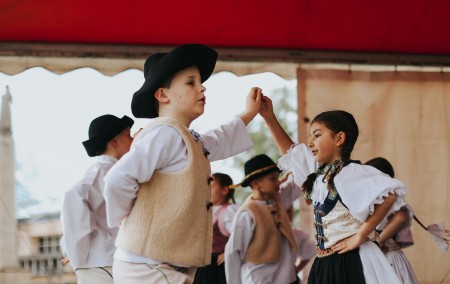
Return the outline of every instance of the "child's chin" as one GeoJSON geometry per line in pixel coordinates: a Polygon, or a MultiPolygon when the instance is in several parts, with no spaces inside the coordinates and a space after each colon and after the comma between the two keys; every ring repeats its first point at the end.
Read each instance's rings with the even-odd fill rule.
{"type": "Polygon", "coordinates": [[[194,120],[201,116],[204,112],[203,111],[201,112],[196,114],[194,120]]]}

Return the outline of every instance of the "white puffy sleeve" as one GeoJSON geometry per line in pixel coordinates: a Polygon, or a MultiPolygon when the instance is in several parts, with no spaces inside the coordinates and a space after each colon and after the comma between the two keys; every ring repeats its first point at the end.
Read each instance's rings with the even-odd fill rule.
{"type": "Polygon", "coordinates": [[[373,214],[375,204],[379,204],[383,203],[383,198],[388,196],[391,193],[397,195],[396,200],[387,214],[388,216],[397,211],[406,205],[405,198],[407,191],[406,186],[400,181],[389,176],[370,166],[366,166],[354,163],[351,163],[342,169],[340,173],[335,177],[334,182],[337,190],[344,204],[355,218],[362,222],[366,220],[369,214],[373,214]]]}
{"type": "Polygon", "coordinates": [[[318,168],[318,164],[315,160],[313,155],[309,148],[304,144],[299,144],[295,145],[292,145],[290,150],[284,155],[280,158],[278,162],[278,166],[280,170],[284,170],[293,171],[294,181],[298,186],[302,186],[308,175],[313,172],[318,168]]]}

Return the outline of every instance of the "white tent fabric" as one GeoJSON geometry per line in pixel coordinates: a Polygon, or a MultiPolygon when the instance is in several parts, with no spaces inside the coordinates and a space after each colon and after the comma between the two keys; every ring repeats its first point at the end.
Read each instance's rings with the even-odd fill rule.
{"type": "MultiPolygon", "coordinates": [[[[90,58],[68,57],[47,57],[25,56],[0,56],[0,72],[10,75],[14,75],[33,67],[42,67],[56,74],[62,74],[80,68],[90,67],[106,75],[111,76],[129,69],[136,69],[143,70],[145,58],[139,59],[113,58],[90,58]]],[[[272,72],[286,79],[295,79],[296,70],[299,65],[294,63],[268,62],[249,62],[227,61],[218,61],[214,72],[227,71],[231,72],[239,76],[267,72],[272,72]]]]}

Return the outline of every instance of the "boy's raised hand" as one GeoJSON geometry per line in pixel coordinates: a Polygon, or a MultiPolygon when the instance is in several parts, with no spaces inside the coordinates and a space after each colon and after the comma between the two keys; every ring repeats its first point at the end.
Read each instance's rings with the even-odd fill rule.
{"type": "Polygon", "coordinates": [[[251,113],[251,114],[255,116],[259,112],[261,103],[261,99],[263,95],[262,93],[262,89],[258,87],[252,87],[249,92],[247,96],[246,105],[246,111],[251,113]]]}
{"type": "Polygon", "coordinates": [[[256,115],[259,112],[261,104],[261,99],[263,95],[262,93],[262,89],[257,87],[252,87],[249,92],[246,99],[246,110],[240,117],[246,126],[256,115]]]}

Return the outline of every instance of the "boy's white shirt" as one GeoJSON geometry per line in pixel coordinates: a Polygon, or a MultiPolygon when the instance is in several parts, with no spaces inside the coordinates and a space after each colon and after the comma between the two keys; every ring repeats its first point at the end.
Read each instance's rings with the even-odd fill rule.
{"type": "Polygon", "coordinates": [[[107,226],[105,202],[103,194],[104,192],[104,178],[106,174],[117,161],[114,157],[106,155],[96,156],[96,162],[85,172],[83,177],[65,193],[61,215],[61,221],[63,229],[63,236],[61,241],[62,249],[67,255],[73,268],[87,268],[112,266],[115,249],[114,243],[118,232],[118,228],[110,228],[107,226]]]}
{"type": "MultiPolygon", "coordinates": [[[[187,164],[187,148],[180,134],[172,127],[168,125],[161,125],[152,128],[142,134],[141,138],[133,143],[129,152],[122,157],[110,171],[106,177],[105,195],[108,225],[116,228],[130,212],[134,203],[139,183],[148,182],[155,171],[166,172],[176,172],[182,170],[187,164]]],[[[208,159],[212,161],[220,160],[235,155],[251,148],[252,142],[245,125],[239,117],[229,122],[200,136],[206,148],[209,152],[208,159]]],[[[162,261],[134,254],[121,249],[117,249],[114,257],[123,261],[136,263],[157,264],[162,261]]]]}
{"type": "MultiPolygon", "coordinates": [[[[228,283],[291,283],[296,279],[294,263],[293,261],[295,254],[288,241],[285,237],[282,237],[282,242],[280,252],[280,258],[277,263],[269,264],[258,264],[246,263],[244,259],[247,249],[253,234],[255,224],[251,214],[248,210],[242,210],[237,213],[233,223],[232,233],[225,248],[225,270],[228,283]]],[[[294,182],[291,174],[286,181],[280,185],[280,198],[285,208],[289,208],[292,204],[302,193],[300,189],[294,182]]],[[[265,200],[260,202],[265,205],[265,200]]]]}
{"type": "Polygon", "coordinates": [[[298,260],[309,260],[315,258],[316,254],[316,247],[315,242],[307,232],[303,230],[295,228],[292,228],[293,233],[297,244],[297,250],[293,261],[295,262],[298,260]]]}

